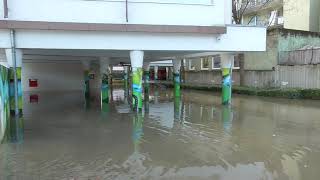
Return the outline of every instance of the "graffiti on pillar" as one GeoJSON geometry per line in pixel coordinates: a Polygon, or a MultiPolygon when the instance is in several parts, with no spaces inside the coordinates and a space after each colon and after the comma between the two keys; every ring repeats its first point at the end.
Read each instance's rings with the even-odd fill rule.
{"type": "Polygon", "coordinates": [[[231,75],[232,69],[230,68],[223,68],[222,71],[223,80],[222,81],[222,104],[226,105],[230,104],[231,100],[231,96],[232,92],[231,93],[232,83],[231,75]]]}
{"type": "Polygon", "coordinates": [[[9,72],[7,68],[3,66],[0,65],[0,117],[0,142],[2,141],[6,132],[8,128],[10,115],[10,106],[9,87],[9,72]]]}
{"type": "Polygon", "coordinates": [[[102,77],[101,92],[101,99],[102,103],[109,103],[109,87],[108,76],[105,72],[103,75],[102,73],[102,77]]]}
{"type": "Polygon", "coordinates": [[[174,95],[176,96],[180,96],[180,75],[181,74],[177,73],[172,74],[174,75],[174,95]]]}
{"type": "Polygon", "coordinates": [[[90,79],[89,74],[89,70],[85,70],[84,73],[84,91],[85,97],[86,99],[90,97],[89,88],[89,83],[90,79]]]}
{"type": "Polygon", "coordinates": [[[132,92],[133,100],[133,109],[135,110],[139,109],[140,111],[142,108],[142,75],[143,73],[142,68],[133,68],[132,74],[133,72],[132,78],[132,82],[133,94],[132,92]]]}
{"type": "MultiPolygon", "coordinates": [[[[14,113],[15,111],[15,93],[14,76],[14,72],[13,68],[10,68],[9,71],[9,79],[10,83],[9,86],[10,104],[10,109],[11,113],[14,113]]],[[[22,92],[21,75],[21,67],[17,67],[16,70],[17,81],[18,89],[18,105],[19,113],[22,114],[23,98],[22,92]]]]}

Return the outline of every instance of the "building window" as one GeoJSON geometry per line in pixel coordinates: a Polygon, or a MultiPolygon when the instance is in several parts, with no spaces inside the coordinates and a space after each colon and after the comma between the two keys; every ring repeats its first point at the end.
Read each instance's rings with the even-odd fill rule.
{"type": "Polygon", "coordinates": [[[221,67],[221,59],[220,55],[215,55],[217,56],[213,56],[212,59],[212,69],[220,69],[221,67]]]}
{"type": "Polygon", "coordinates": [[[209,70],[209,58],[211,57],[203,57],[205,58],[201,58],[201,70],[209,70]]]}
{"type": "Polygon", "coordinates": [[[257,26],[258,17],[256,15],[254,16],[249,19],[248,25],[253,26],[257,26]]]}
{"type": "Polygon", "coordinates": [[[233,70],[234,69],[240,69],[240,62],[239,58],[235,57],[234,60],[233,70]]]}
{"type": "Polygon", "coordinates": [[[195,70],[195,67],[192,62],[194,61],[191,59],[189,59],[188,62],[189,68],[187,69],[191,70],[195,70]]]}

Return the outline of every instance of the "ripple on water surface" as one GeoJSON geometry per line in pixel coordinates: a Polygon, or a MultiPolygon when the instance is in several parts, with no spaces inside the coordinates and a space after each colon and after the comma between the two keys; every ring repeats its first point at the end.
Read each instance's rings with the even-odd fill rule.
{"type": "Polygon", "coordinates": [[[80,93],[64,93],[63,98],[57,98],[60,94],[43,94],[39,104],[30,104],[25,101],[23,118],[9,122],[4,143],[0,145],[0,179],[106,179],[124,180],[129,179],[161,179],[227,180],[231,179],[246,180],[318,180],[320,176],[318,169],[320,165],[320,113],[319,108],[320,102],[314,101],[300,101],[250,97],[244,96],[234,96],[233,107],[225,107],[220,105],[220,97],[207,92],[195,91],[184,91],[181,98],[174,98],[171,89],[158,89],[153,87],[149,97],[149,109],[140,113],[132,113],[124,91],[120,88],[113,88],[110,103],[100,107],[98,101],[87,102],[85,107],[80,93]]]}

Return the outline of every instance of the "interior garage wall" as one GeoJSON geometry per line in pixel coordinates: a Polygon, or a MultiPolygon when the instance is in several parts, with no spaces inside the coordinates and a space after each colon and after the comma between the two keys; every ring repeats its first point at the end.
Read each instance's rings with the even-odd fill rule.
{"type": "Polygon", "coordinates": [[[33,91],[83,91],[83,68],[81,63],[73,62],[24,62],[22,65],[22,87],[24,92],[33,91]],[[29,79],[38,79],[38,87],[32,88],[29,87],[29,79]]]}

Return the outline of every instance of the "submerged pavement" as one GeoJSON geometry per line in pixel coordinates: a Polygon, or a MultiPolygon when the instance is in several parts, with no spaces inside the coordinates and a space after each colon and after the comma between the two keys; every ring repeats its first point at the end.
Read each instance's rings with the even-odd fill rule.
{"type": "Polygon", "coordinates": [[[243,180],[318,180],[320,175],[319,169],[320,163],[320,101],[295,100],[242,96],[234,96],[232,108],[222,106],[220,96],[210,92],[187,90],[183,91],[181,99],[174,98],[172,89],[166,89],[162,87],[151,87],[149,110],[141,113],[135,113],[131,111],[125,91],[120,88],[112,88],[111,103],[101,108],[99,101],[84,102],[81,92],[65,93],[44,93],[38,94],[38,100],[30,100],[30,94],[25,94],[24,117],[17,119],[11,120],[10,138],[0,145],[0,179],[40,179],[114,179],[118,180],[135,179],[139,180],[150,179],[167,180],[171,179],[192,180],[228,180],[232,179],[243,180]]]}

